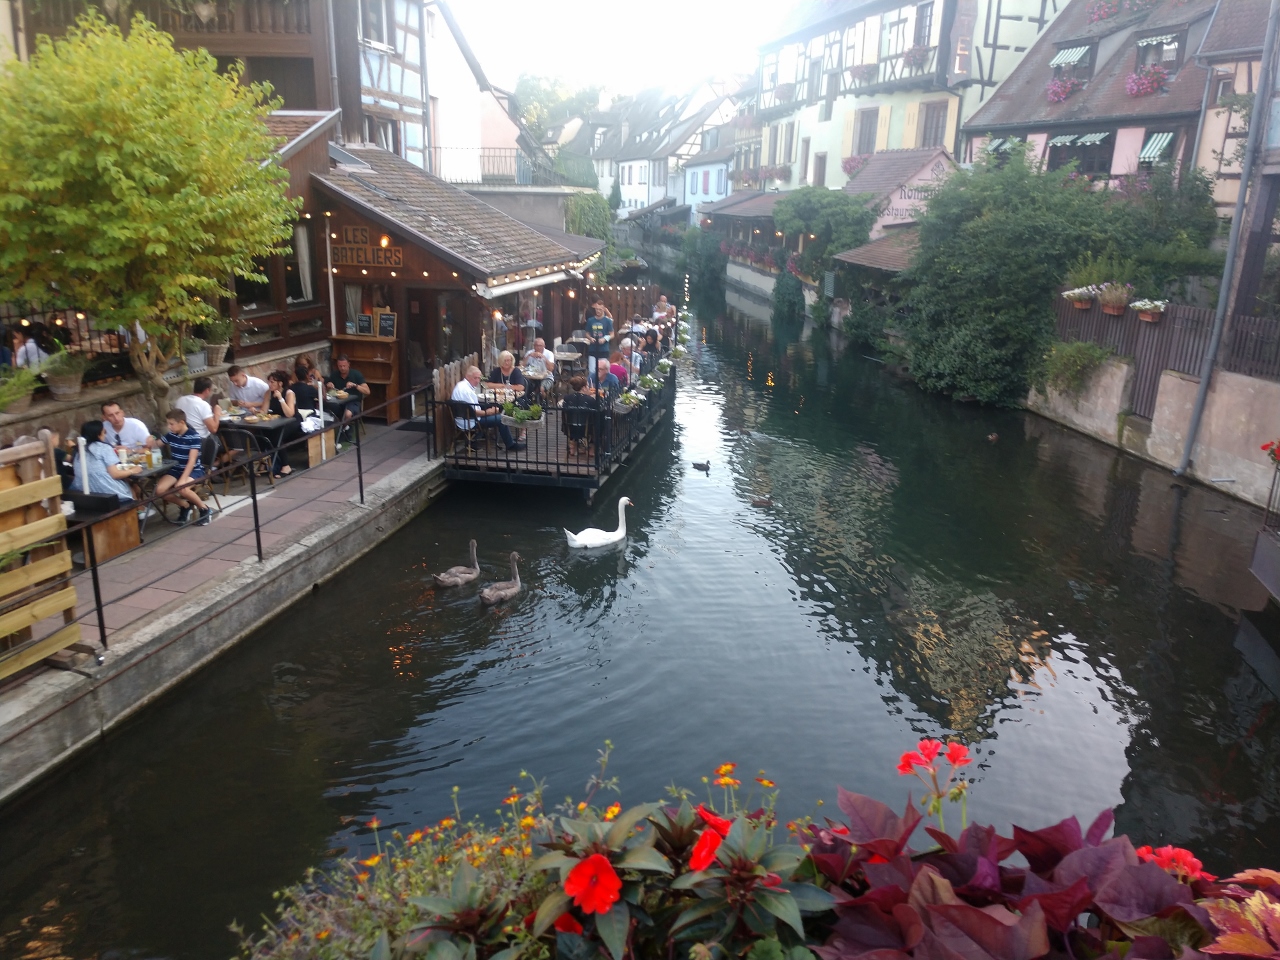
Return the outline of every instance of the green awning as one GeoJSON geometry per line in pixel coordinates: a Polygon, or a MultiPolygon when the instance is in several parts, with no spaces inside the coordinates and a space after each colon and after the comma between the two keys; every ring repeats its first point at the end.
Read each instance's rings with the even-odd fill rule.
{"type": "Polygon", "coordinates": [[[1174,133],[1170,132],[1150,133],[1138,157],[1139,162],[1155,162],[1160,160],[1174,138],[1174,133]]]}
{"type": "Polygon", "coordinates": [[[1054,137],[1047,142],[1050,147],[1056,147],[1071,145],[1076,139],[1076,135],[1060,135],[1054,137]]]}
{"type": "Polygon", "coordinates": [[[1137,46],[1141,47],[1160,44],[1161,45],[1173,42],[1177,39],[1177,34],[1169,34],[1144,38],[1137,40],[1137,46]]]}
{"type": "Polygon", "coordinates": [[[1089,52],[1090,46],[1082,46],[1069,48],[1060,50],[1050,62],[1049,66],[1053,67],[1073,65],[1079,62],[1089,52]]]}
{"type": "Polygon", "coordinates": [[[1100,143],[1107,138],[1110,134],[1109,132],[1102,132],[1083,135],[1079,138],[1077,145],[1094,145],[1100,143]]]}

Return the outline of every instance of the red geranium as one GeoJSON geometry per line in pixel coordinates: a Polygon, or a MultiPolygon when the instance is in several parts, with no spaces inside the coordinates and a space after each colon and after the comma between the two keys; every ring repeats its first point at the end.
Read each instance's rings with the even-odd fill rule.
{"type": "Polygon", "coordinates": [[[564,891],[584,913],[607,913],[618,899],[622,883],[609,860],[601,854],[593,854],[579,862],[570,872],[564,884],[564,891]]]}
{"type": "Polygon", "coordinates": [[[570,913],[564,913],[554,922],[554,929],[559,932],[581,935],[583,932],[583,927],[570,913]]]}
{"type": "Polygon", "coordinates": [[[695,811],[706,824],[722,837],[727,837],[732,825],[731,821],[720,817],[709,810],[704,805],[700,804],[695,811]]]}
{"type": "Polygon", "coordinates": [[[716,852],[722,841],[720,834],[713,828],[709,827],[703,830],[691,853],[689,864],[691,870],[696,871],[706,870],[715,860],[716,852]]]}
{"type": "Polygon", "coordinates": [[[946,754],[947,761],[954,767],[958,767],[969,765],[972,761],[967,746],[958,742],[953,741],[947,745],[946,754]]]}
{"type": "Polygon", "coordinates": [[[1201,879],[1212,882],[1216,877],[1203,871],[1202,862],[1186,849],[1174,847],[1170,845],[1154,849],[1146,844],[1135,851],[1139,858],[1147,862],[1153,862],[1166,871],[1182,880],[1201,879]]]}

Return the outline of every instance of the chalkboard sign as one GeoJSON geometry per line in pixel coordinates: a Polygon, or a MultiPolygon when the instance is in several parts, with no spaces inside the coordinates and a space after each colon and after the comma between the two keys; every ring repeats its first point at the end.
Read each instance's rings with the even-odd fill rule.
{"type": "Polygon", "coordinates": [[[396,323],[397,315],[392,312],[380,312],[378,315],[378,334],[379,338],[395,339],[396,335],[396,323]]]}
{"type": "Polygon", "coordinates": [[[373,331],[373,319],[371,314],[362,314],[357,315],[357,328],[356,333],[359,335],[372,335],[373,331]]]}
{"type": "Polygon", "coordinates": [[[349,335],[355,335],[357,331],[356,319],[348,316],[345,320],[345,333],[349,335]]]}

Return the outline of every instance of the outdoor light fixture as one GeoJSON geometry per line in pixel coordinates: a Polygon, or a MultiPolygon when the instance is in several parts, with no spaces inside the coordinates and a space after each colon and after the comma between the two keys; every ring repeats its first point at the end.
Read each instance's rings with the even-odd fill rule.
{"type": "Polygon", "coordinates": [[[380,238],[379,242],[381,247],[385,249],[389,247],[391,243],[391,238],[387,235],[383,234],[380,238]]]}
{"type": "Polygon", "coordinates": [[[780,231],[776,231],[774,235],[780,237],[784,234],[780,231]]]}
{"type": "Polygon", "coordinates": [[[452,274],[453,278],[457,278],[458,276],[458,274],[455,270],[452,274]]]}
{"type": "Polygon", "coordinates": [[[338,273],[338,269],[336,268],[332,268],[332,273],[336,275],[338,273]]]}
{"type": "Polygon", "coordinates": [[[367,269],[362,269],[361,272],[362,275],[367,275],[368,273],[367,269]]]}
{"type": "Polygon", "coordinates": [[[391,271],[391,277],[396,277],[396,275],[397,275],[395,271],[391,271]]]}
{"type": "Polygon", "coordinates": [[[75,316],[77,320],[84,320],[86,315],[82,312],[77,312],[75,316]]]}
{"type": "Polygon", "coordinates": [[[304,218],[306,219],[310,219],[312,218],[312,214],[308,212],[303,214],[304,218]]]}
{"type": "Polygon", "coordinates": [[[753,231],[755,235],[756,234],[758,234],[761,232],[758,228],[753,231]]]}
{"type": "Polygon", "coordinates": [[[495,309],[493,312],[493,319],[496,321],[501,320],[503,317],[502,311],[499,309],[495,309]]]}
{"type": "Polygon", "coordinates": [[[22,326],[30,326],[30,320],[26,318],[23,318],[21,322],[22,322],[22,326]]]}
{"type": "Polygon", "coordinates": [[[331,217],[331,211],[324,211],[324,216],[327,217],[331,217]]]}
{"type": "Polygon", "coordinates": [[[424,278],[429,276],[429,272],[424,270],[422,274],[424,278]]]}
{"type": "Polygon", "coordinates": [[[816,235],[812,234],[810,234],[809,237],[810,240],[816,239],[816,235]]]}
{"type": "Polygon", "coordinates": [[[576,291],[571,289],[568,292],[568,297],[571,299],[576,298],[576,291]]]}
{"type": "Polygon", "coordinates": [[[338,239],[338,234],[334,233],[331,233],[331,239],[338,239]]]}
{"type": "Polygon", "coordinates": [[[63,325],[64,320],[60,317],[59,317],[55,319],[55,325],[59,325],[59,326],[63,325]]]}

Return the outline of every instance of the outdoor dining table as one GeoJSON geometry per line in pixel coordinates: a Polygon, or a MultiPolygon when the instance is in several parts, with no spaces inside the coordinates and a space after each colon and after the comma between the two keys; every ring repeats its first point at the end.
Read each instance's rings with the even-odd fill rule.
{"type": "MultiPolygon", "coordinates": [[[[159,478],[168,473],[177,463],[176,459],[164,458],[157,466],[148,466],[144,463],[140,464],[143,468],[141,472],[130,479],[137,485],[137,491],[141,500],[147,500],[155,495],[155,488],[159,478]]],[[[141,517],[140,534],[145,536],[146,522],[150,515],[150,509],[141,517]]],[[[156,513],[165,521],[172,523],[166,515],[159,504],[153,504],[156,513]]]]}

